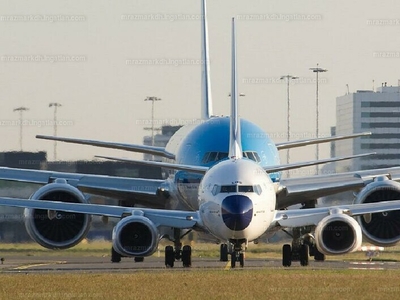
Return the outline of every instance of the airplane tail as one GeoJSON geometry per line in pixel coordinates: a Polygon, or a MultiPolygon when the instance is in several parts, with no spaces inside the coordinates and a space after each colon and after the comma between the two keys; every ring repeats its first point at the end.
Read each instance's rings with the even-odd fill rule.
{"type": "Polygon", "coordinates": [[[202,51],[201,58],[202,72],[201,95],[202,108],[201,109],[201,118],[204,120],[208,119],[213,115],[212,108],[212,104],[211,87],[209,70],[210,68],[209,56],[208,43],[208,33],[206,4],[206,0],[202,0],[201,7],[202,18],[201,35],[202,42],[201,45],[202,51]]]}
{"type": "Polygon", "coordinates": [[[238,159],[242,157],[241,134],[240,125],[240,120],[238,114],[237,80],[237,76],[236,39],[236,35],[235,20],[236,19],[232,18],[232,59],[231,66],[232,70],[231,81],[231,107],[230,126],[229,157],[238,159]]]}

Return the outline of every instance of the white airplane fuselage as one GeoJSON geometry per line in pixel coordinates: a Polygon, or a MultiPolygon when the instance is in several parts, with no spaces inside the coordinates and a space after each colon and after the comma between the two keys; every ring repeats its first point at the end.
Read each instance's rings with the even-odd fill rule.
{"type": "Polygon", "coordinates": [[[221,162],[210,169],[202,179],[199,189],[199,212],[204,225],[214,236],[222,240],[245,240],[249,242],[259,238],[269,227],[274,217],[276,197],[274,188],[271,179],[259,165],[251,160],[245,159],[230,159],[221,162]]]}

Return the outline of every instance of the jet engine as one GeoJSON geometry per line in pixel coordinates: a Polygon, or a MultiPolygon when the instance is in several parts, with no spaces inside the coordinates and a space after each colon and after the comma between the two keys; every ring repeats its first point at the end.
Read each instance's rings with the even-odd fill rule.
{"type": "MultiPolygon", "coordinates": [[[[32,239],[42,246],[49,249],[66,249],[74,246],[80,242],[86,235],[90,228],[91,220],[91,215],[58,211],[26,208],[24,213],[25,219],[25,226],[28,233],[32,239]]],[[[36,200],[47,200],[74,203],[87,203],[85,196],[76,188],[66,183],[66,181],[58,179],[53,183],[48,184],[38,189],[30,198],[36,200]]]]}
{"type": "MultiPolygon", "coordinates": [[[[357,217],[357,220],[361,227],[364,236],[366,240],[377,246],[392,246],[396,244],[400,241],[400,210],[397,211],[385,212],[380,213],[368,214],[357,217]]],[[[371,183],[364,187],[356,197],[355,202],[356,204],[377,202],[395,200],[400,200],[400,183],[390,180],[386,177],[378,177],[371,183]]]]}
{"type": "Polygon", "coordinates": [[[113,241],[113,248],[120,254],[124,256],[148,256],[154,253],[158,246],[159,234],[155,225],[152,221],[145,217],[137,215],[126,217],[120,220],[114,228],[112,237],[113,241]]]}
{"type": "Polygon", "coordinates": [[[362,234],[360,226],[355,219],[347,215],[341,213],[337,213],[328,216],[321,220],[317,226],[315,232],[315,238],[317,247],[321,253],[328,255],[337,255],[349,253],[357,250],[361,246],[362,240],[362,234]]]}

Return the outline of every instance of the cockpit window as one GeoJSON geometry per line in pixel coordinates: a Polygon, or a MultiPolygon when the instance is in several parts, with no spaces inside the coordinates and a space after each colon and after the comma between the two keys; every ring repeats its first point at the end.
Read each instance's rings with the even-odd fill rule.
{"type": "Polygon", "coordinates": [[[218,154],[218,152],[210,152],[208,157],[208,161],[206,163],[214,161],[216,161],[216,158],[218,154]]]}
{"type": "Polygon", "coordinates": [[[259,196],[262,192],[262,189],[260,185],[259,186],[258,184],[254,186],[254,190],[256,194],[257,193],[259,196]]]}
{"type": "Polygon", "coordinates": [[[236,185],[224,185],[222,186],[221,187],[220,192],[223,193],[231,193],[236,192],[236,185]]]}
{"type": "Polygon", "coordinates": [[[220,189],[220,187],[218,185],[214,185],[212,189],[212,192],[213,196],[217,195],[219,193],[220,189]]]}
{"type": "Polygon", "coordinates": [[[212,193],[215,197],[218,193],[233,193],[237,192],[246,193],[255,193],[259,195],[262,193],[262,189],[260,185],[256,184],[258,185],[251,186],[253,185],[224,185],[220,186],[218,185],[214,185],[212,189],[212,193]]]}
{"type": "Polygon", "coordinates": [[[254,192],[253,187],[254,186],[240,185],[239,184],[238,191],[241,192],[246,192],[244,193],[250,192],[254,192]]]}
{"type": "Polygon", "coordinates": [[[228,157],[228,153],[226,152],[206,152],[202,160],[203,165],[204,164],[207,164],[212,162],[216,162],[226,158],[228,157]]]}
{"type": "MultiPolygon", "coordinates": [[[[226,152],[218,152],[214,151],[212,152],[206,152],[203,157],[202,162],[204,164],[212,163],[213,162],[217,162],[224,159],[228,157],[228,153],[226,152]]],[[[255,151],[243,151],[243,156],[256,162],[260,162],[261,160],[257,152],[255,151]]]]}
{"type": "Polygon", "coordinates": [[[243,154],[243,156],[256,162],[260,162],[261,160],[257,152],[255,151],[244,151],[243,154]]]}

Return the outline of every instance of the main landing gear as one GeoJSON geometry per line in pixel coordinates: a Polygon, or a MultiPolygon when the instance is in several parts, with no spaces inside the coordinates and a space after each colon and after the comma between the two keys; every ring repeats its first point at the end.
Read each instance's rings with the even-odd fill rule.
{"type": "MultiPolygon", "coordinates": [[[[315,261],[324,261],[326,256],[317,249],[315,239],[311,233],[315,231],[315,226],[306,226],[304,227],[293,228],[291,235],[288,231],[284,231],[292,237],[292,244],[287,244],[283,245],[282,252],[282,265],[285,267],[289,267],[293,261],[299,261],[302,266],[307,266],[309,263],[309,257],[313,256],[315,261]]],[[[302,203],[302,209],[315,208],[316,206],[317,200],[310,200],[302,203]]]]}
{"type": "Polygon", "coordinates": [[[237,263],[239,263],[240,267],[244,267],[245,256],[244,252],[242,248],[242,244],[246,242],[243,240],[236,240],[234,241],[230,241],[230,243],[228,244],[221,244],[220,247],[220,261],[228,262],[229,260],[228,256],[231,255],[231,268],[235,268],[237,263]],[[231,252],[229,248],[233,248],[231,250],[231,252]]]}
{"type": "Polygon", "coordinates": [[[174,267],[175,260],[176,261],[182,260],[183,267],[188,268],[186,267],[191,267],[191,257],[192,251],[191,246],[187,245],[183,246],[183,249],[182,247],[182,243],[180,242],[181,238],[190,232],[191,231],[187,232],[182,236],[180,234],[180,230],[178,229],[174,229],[174,247],[172,246],[166,246],[165,249],[165,267],[170,268],[174,267]]]}
{"type": "Polygon", "coordinates": [[[293,261],[299,261],[301,266],[309,266],[309,257],[313,256],[315,261],[325,261],[325,255],[319,251],[316,245],[314,237],[310,233],[313,228],[307,227],[298,228],[294,228],[292,234],[293,240],[291,245],[287,244],[283,245],[282,252],[282,265],[285,267],[290,267],[293,261]]]}
{"type": "Polygon", "coordinates": [[[183,265],[183,267],[191,267],[191,246],[187,245],[186,245],[180,250],[174,249],[174,247],[172,246],[166,246],[165,249],[165,267],[170,268],[174,267],[175,260],[181,260],[183,265]]]}
{"type": "MultiPolygon", "coordinates": [[[[121,260],[122,255],[120,254],[112,247],[111,252],[111,262],[114,263],[119,263],[121,260]]],[[[137,256],[139,257],[134,257],[134,261],[137,262],[142,262],[144,261],[144,257],[141,257],[137,256]]]]}

